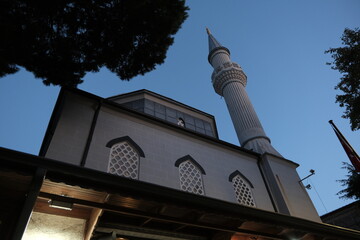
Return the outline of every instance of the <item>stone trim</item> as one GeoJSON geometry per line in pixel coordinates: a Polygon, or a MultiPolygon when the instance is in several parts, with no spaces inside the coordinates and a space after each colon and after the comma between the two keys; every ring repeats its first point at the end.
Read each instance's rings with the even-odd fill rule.
{"type": "Polygon", "coordinates": [[[231,67],[231,68],[223,70],[218,74],[214,74],[212,77],[213,86],[216,92],[217,93],[222,96],[223,88],[230,82],[228,81],[235,82],[239,82],[245,87],[247,82],[247,78],[245,74],[242,70],[231,67]]]}
{"type": "Polygon", "coordinates": [[[246,144],[255,139],[262,138],[263,138],[269,141],[270,145],[271,143],[271,141],[269,137],[265,136],[258,135],[260,136],[257,136],[250,138],[246,140],[241,144],[243,148],[244,147],[245,147],[246,144]]]}
{"type": "Polygon", "coordinates": [[[145,159],[145,155],[143,151],[140,147],[140,146],[135,143],[129,136],[123,136],[123,137],[112,139],[114,140],[109,141],[106,145],[106,147],[111,148],[114,144],[126,141],[127,142],[137,151],[140,157],[144,157],[145,159]]]}
{"type": "Polygon", "coordinates": [[[196,162],[190,155],[186,155],[186,156],[180,158],[175,162],[175,166],[178,167],[179,167],[179,165],[183,162],[187,161],[188,160],[192,162],[200,171],[203,175],[207,175],[206,174],[204,170],[199,163],[196,162]]]}
{"type": "Polygon", "coordinates": [[[211,65],[212,58],[218,53],[215,52],[219,51],[219,53],[222,52],[221,50],[225,51],[230,57],[230,52],[228,48],[221,46],[219,47],[215,47],[217,48],[212,49],[208,55],[208,60],[211,65]]]}
{"type": "Polygon", "coordinates": [[[238,175],[242,178],[248,183],[251,188],[255,188],[254,187],[250,180],[249,180],[239,171],[237,170],[235,171],[229,175],[229,182],[232,182],[233,178],[237,176],[238,175]]]}

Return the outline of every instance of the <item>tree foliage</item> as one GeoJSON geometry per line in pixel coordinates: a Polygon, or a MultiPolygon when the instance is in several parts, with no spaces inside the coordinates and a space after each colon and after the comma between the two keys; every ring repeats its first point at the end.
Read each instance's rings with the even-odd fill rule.
{"type": "Polygon", "coordinates": [[[187,9],[184,0],[52,0],[2,0],[0,8],[0,77],[17,72],[20,66],[33,73],[38,78],[42,78],[45,85],[77,86],[87,72],[97,72],[102,67],[106,67],[124,80],[128,80],[139,74],[144,74],[154,69],[156,65],[164,62],[168,48],[173,42],[173,35],[180,29],[181,25],[187,17],[187,9]]]}
{"type": "Polygon", "coordinates": [[[360,174],[356,172],[354,167],[351,164],[343,162],[343,166],[342,168],[347,170],[348,171],[348,175],[346,175],[347,179],[338,180],[341,184],[342,186],[346,187],[346,188],[338,192],[338,195],[340,195],[340,198],[351,199],[359,200],[360,198],[360,174]]]}
{"type": "Polygon", "coordinates": [[[334,61],[326,64],[332,65],[332,69],[337,70],[342,74],[340,81],[335,88],[340,90],[344,93],[341,95],[337,95],[335,101],[339,103],[340,107],[345,107],[344,115],[342,117],[350,119],[351,127],[352,131],[360,129],[360,29],[356,28],[353,30],[346,28],[341,39],[344,46],[336,48],[331,48],[324,53],[330,53],[334,61]]]}

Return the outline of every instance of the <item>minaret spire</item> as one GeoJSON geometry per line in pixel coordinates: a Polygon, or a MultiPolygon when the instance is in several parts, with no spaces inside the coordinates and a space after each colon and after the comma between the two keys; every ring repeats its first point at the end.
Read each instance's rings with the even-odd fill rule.
{"type": "Polygon", "coordinates": [[[266,135],[252,105],[245,89],[247,81],[247,77],[240,66],[236,63],[232,62],[230,58],[230,51],[218,42],[208,29],[207,30],[209,41],[209,53],[208,57],[209,63],[213,66],[214,70],[212,74],[212,83],[216,93],[224,97],[238,137],[241,146],[259,153],[270,153],[278,156],[282,156],[272,147],[270,140],[266,135]]]}
{"type": "MultiPolygon", "coordinates": [[[[230,51],[216,40],[214,36],[213,36],[208,28],[206,28],[206,31],[208,35],[209,49],[209,57],[211,52],[212,53],[213,51],[222,49],[226,51],[230,56],[230,51]]],[[[210,58],[209,60],[209,61],[211,65],[210,58]]]]}
{"type": "Polygon", "coordinates": [[[209,36],[211,33],[209,29],[209,28],[206,27],[206,31],[209,36]]]}

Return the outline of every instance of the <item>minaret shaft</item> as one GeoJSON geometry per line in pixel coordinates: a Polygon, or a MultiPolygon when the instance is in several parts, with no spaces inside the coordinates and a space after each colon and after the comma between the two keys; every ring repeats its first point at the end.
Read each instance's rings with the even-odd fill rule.
{"type": "Polygon", "coordinates": [[[253,107],[245,90],[244,86],[235,81],[227,84],[223,89],[223,96],[229,110],[231,118],[238,136],[239,142],[243,146],[250,140],[256,138],[265,138],[269,140],[266,135],[257,116],[253,107]]]}
{"type": "Polygon", "coordinates": [[[219,43],[208,30],[209,38],[209,55],[208,59],[214,70],[212,77],[212,82],[216,93],[224,97],[241,146],[252,150],[259,153],[270,153],[281,156],[272,146],[269,139],[266,135],[248,96],[245,87],[247,82],[247,78],[241,67],[236,63],[232,62],[230,58],[230,51],[219,43]]]}

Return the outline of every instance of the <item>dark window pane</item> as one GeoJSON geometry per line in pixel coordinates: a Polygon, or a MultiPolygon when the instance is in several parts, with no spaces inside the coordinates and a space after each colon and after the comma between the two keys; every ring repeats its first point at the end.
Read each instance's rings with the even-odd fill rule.
{"type": "Polygon", "coordinates": [[[176,124],[177,124],[177,119],[172,117],[167,116],[166,120],[169,122],[176,124]]]}
{"type": "Polygon", "coordinates": [[[195,131],[195,126],[191,124],[187,124],[186,127],[187,128],[195,131]]]}
{"type": "Polygon", "coordinates": [[[155,117],[165,120],[166,119],[165,114],[160,114],[162,113],[155,112],[155,117]]]}
{"type": "Polygon", "coordinates": [[[206,131],[206,135],[214,137],[214,135],[212,131],[206,130],[204,131],[206,131]]]}
{"type": "Polygon", "coordinates": [[[145,99],[145,108],[152,109],[154,109],[154,102],[151,101],[147,99],[145,99]]]}
{"type": "Polygon", "coordinates": [[[195,126],[201,128],[205,129],[204,128],[204,125],[202,120],[195,118],[195,126]]]}
{"type": "Polygon", "coordinates": [[[165,115],[165,106],[161,105],[157,103],[155,103],[155,112],[157,112],[165,115]]]}
{"type": "Polygon", "coordinates": [[[135,109],[143,109],[144,107],[144,100],[142,99],[134,101],[132,103],[132,108],[135,109]]]}
{"type": "Polygon", "coordinates": [[[175,117],[179,118],[183,118],[184,120],[184,113],[177,111],[176,110],[177,116],[175,117]]]}
{"type": "Polygon", "coordinates": [[[177,117],[176,114],[176,110],[170,108],[166,108],[166,115],[169,117],[176,118],[177,117]]]}
{"type": "Polygon", "coordinates": [[[196,132],[202,133],[205,134],[205,130],[202,128],[200,128],[196,127],[196,132]]]}
{"type": "Polygon", "coordinates": [[[184,114],[184,119],[187,124],[193,124],[194,126],[194,117],[190,116],[191,115],[184,114]]]}
{"type": "Polygon", "coordinates": [[[205,122],[204,120],[204,125],[206,130],[210,130],[211,131],[212,130],[211,126],[209,122],[205,122]]]}
{"type": "Polygon", "coordinates": [[[144,112],[153,116],[154,116],[154,110],[153,109],[145,108],[144,112]]]}

